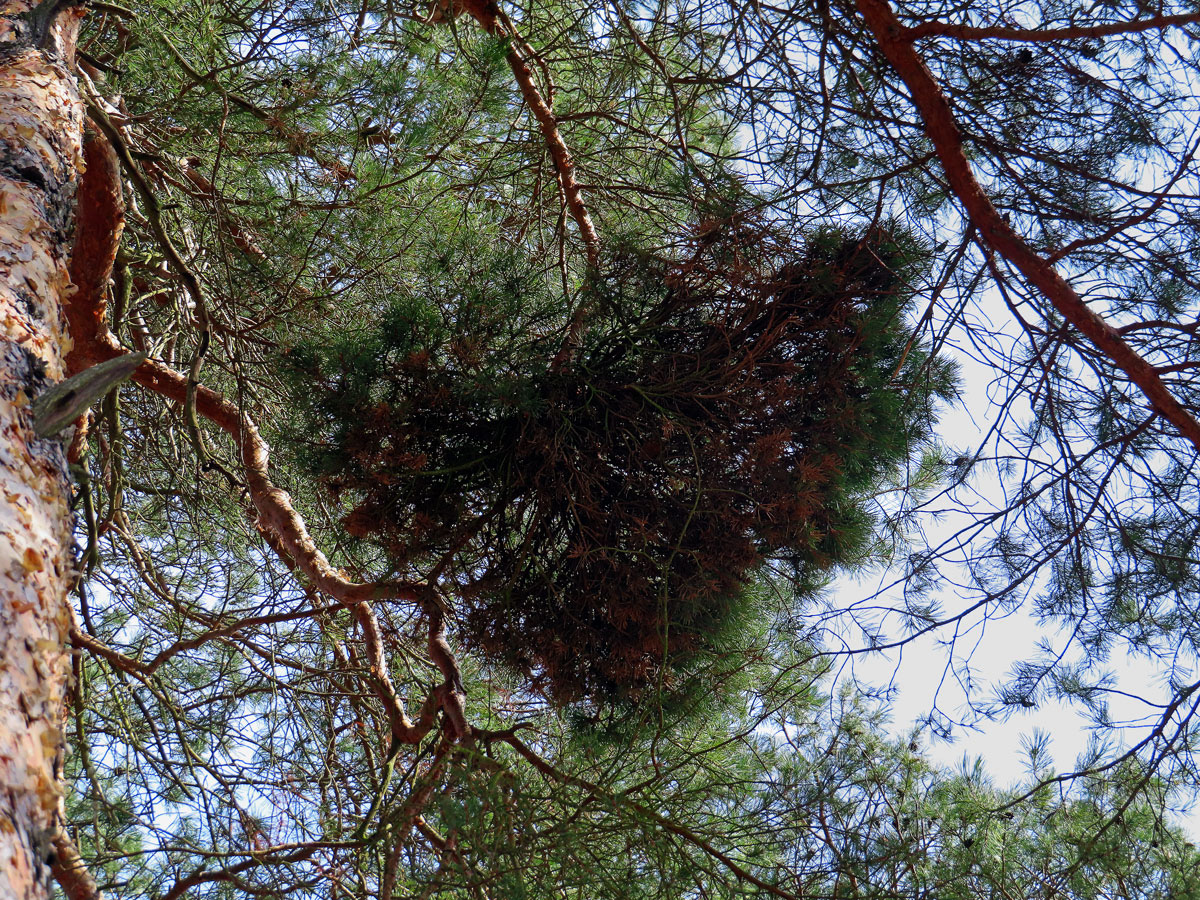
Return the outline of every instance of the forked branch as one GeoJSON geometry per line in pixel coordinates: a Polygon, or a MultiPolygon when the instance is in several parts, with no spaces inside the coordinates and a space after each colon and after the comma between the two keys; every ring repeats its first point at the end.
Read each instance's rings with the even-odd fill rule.
{"type": "MultiPolygon", "coordinates": [[[[290,568],[303,574],[315,588],[350,610],[362,628],[375,692],[386,707],[394,742],[410,744],[420,741],[433,726],[436,707],[444,707],[454,740],[470,734],[463,713],[464,694],[456,665],[445,641],[441,615],[431,602],[428,586],[416,580],[365,584],[353,582],[332,566],[315,543],[287,493],[273,483],[269,475],[269,448],[250,416],[212,390],[194,383],[188,376],[152,359],[140,366],[132,380],[163,396],[184,404],[191,394],[198,413],[228,433],[236,445],[260,534],[290,568]],[[423,705],[416,723],[409,719],[389,674],[378,623],[369,601],[386,599],[404,601],[430,609],[430,653],[446,680],[423,705]]],[[[124,220],[116,156],[103,135],[97,134],[89,146],[89,168],[80,190],[80,215],[72,272],[79,290],[67,303],[67,316],[75,345],[68,362],[74,372],[127,353],[107,326],[104,305],[105,287],[118,246],[124,220]]],[[[76,632],[74,641],[104,657],[121,670],[150,675],[162,660],[145,665],[108,648],[88,636],[76,632]]]]}
{"type": "Polygon", "coordinates": [[[944,169],[947,181],[986,244],[1018,269],[1052,306],[1140,389],[1156,412],[1177,428],[1181,434],[1200,451],[1200,423],[1171,392],[1150,363],[1137,353],[1108,322],[1089,307],[1049,260],[1040,256],[1003,218],[975,176],[966,157],[959,129],[944,93],[913,44],[913,32],[902,25],[886,0],[856,0],[856,5],[885,57],[907,86],[944,169]]]}

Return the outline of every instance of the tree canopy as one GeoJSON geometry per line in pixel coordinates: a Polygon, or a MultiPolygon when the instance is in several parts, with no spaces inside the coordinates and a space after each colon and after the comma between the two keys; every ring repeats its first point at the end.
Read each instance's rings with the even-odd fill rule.
{"type": "MultiPolygon", "coordinates": [[[[47,221],[72,242],[66,375],[139,351],[148,359],[64,433],[77,545],[60,825],[44,858],[66,897],[593,898],[1200,897],[1200,853],[1177,813],[1194,795],[1200,593],[1199,170],[1200,13],[1187,4],[837,0],[494,4],[488,0],[207,0],[47,3],[0,21],[0,40],[67,65],[87,117],[77,203],[42,201],[47,221]],[[1089,718],[1094,741],[1080,760],[1049,759],[1044,735],[1029,739],[1026,777],[1009,785],[980,762],[941,765],[931,743],[1059,701],[1089,718]],[[852,662],[906,649],[926,655],[962,688],[962,704],[929,696],[921,724],[888,717],[894,690],[846,674],[852,662]],[[970,646],[1007,615],[1028,621],[1030,648],[1014,648],[1003,678],[982,677],[970,646]],[[85,7],[76,45],[40,39],[85,7]],[[1156,683],[1121,676],[1128,658],[1154,670],[1156,683]],[[1133,722],[1113,714],[1115,701],[1141,704],[1133,722]]],[[[16,117],[0,141],[0,221],[42,147],[16,117]]]]}

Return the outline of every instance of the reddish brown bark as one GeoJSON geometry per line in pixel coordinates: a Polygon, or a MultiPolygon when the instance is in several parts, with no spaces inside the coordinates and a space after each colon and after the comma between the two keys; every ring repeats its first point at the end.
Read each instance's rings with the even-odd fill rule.
{"type": "Polygon", "coordinates": [[[124,207],[121,191],[119,162],[111,146],[102,134],[89,127],[83,148],[86,170],[78,192],[76,233],[70,268],[71,279],[77,290],[70,302],[72,311],[70,330],[76,345],[67,356],[67,367],[71,375],[88,366],[89,349],[106,330],[107,290],[124,226],[124,207]]]}
{"type": "MultiPolygon", "coordinates": [[[[118,157],[102,133],[95,132],[84,149],[90,167],[80,189],[79,228],[71,270],[78,289],[64,307],[75,346],[68,360],[74,372],[126,353],[108,329],[105,314],[105,295],[124,224],[118,157]]],[[[252,420],[214,391],[199,386],[196,398],[197,411],[232,436],[239,451],[260,527],[317,588],[345,605],[381,598],[417,600],[420,586],[407,583],[365,585],[354,583],[332,567],[311,538],[290,497],[268,478],[269,448],[252,420]]],[[[183,403],[188,392],[187,377],[156,361],[149,361],[137,371],[133,380],[173,400],[183,403]]]]}
{"type": "Polygon", "coordinates": [[[94,879],[80,856],[76,847],[64,830],[60,826],[52,841],[55,859],[53,865],[55,879],[67,900],[101,900],[102,896],[94,879]]]}
{"type": "MultiPolygon", "coordinates": [[[[314,587],[351,609],[362,629],[375,691],[388,715],[393,738],[400,743],[416,743],[433,727],[433,713],[438,705],[445,709],[455,738],[469,734],[463,713],[463,694],[453,657],[449,656],[436,612],[431,623],[430,648],[447,682],[423,706],[415,723],[409,719],[391,680],[376,617],[367,600],[387,598],[421,602],[426,593],[420,583],[356,584],[334,569],[313,542],[287,494],[272,483],[268,474],[269,450],[252,419],[210,389],[196,387],[196,411],[226,431],[236,441],[261,534],[287,565],[304,574],[314,587]]],[[[105,322],[105,293],[123,225],[118,158],[103,135],[97,133],[87,147],[88,159],[95,161],[80,189],[80,226],[73,266],[80,288],[65,307],[76,345],[70,360],[74,371],[125,354],[105,322]]],[[[134,380],[166,397],[183,403],[189,389],[187,376],[151,360],[135,374],[134,380]]],[[[155,666],[125,657],[76,630],[72,639],[128,673],[149,674],[155,666]]]]}
{"type": "Polygon", "coordinates": [[[582,189],[575,176],[575,166],[568,148],[563,138],[551,103],[538,88],[529,60],[534,54],[514,30],[492,0],[463,0],[462,5],[490,35],[510,38],[511,42],[506,58],[527,104],[537,122],[548,151],[554,164],[565,204],[569,213],[579,230],[589,264],[594,268],[599,262],[600,241],[583,197],[582,189]]]}
{"type": "MultiPolygon", "coordinates": [[[[470,734],[463,711],[464,697],[456,665],[445,644],[440,615],[433,606],[429,646],[446,680],[422,706],[416,723],[409,719],[390,677],[377,620],[368,600],[388,598],[422,602],[428,594],[420,583],[357,584],[333,568],[316,546],[287,494],[272,483],[268,475],[269,449],[251,418],[210,389],[194,386],[197,412],[226,431],[237,445],[261,535],[288,566],[304,574],[316,588],[350,609],[362,628],[374,689],[387,712],[393,739],[399,743],[417,743],[433,728],[436,707],[445,708],[454,739],[470,734]]],[[[123,226],[119,157],[103,134],[96,132],[85,149],[91,166],[80,189],[79,230],[72,267],[79,288],[65,308],[76,344],[70,359],[73,372],[126,353],[108,328],[105,316],[105,297],[123,226]]],[[[189,393],[189,377],[152,360],[135,373],[134,380],[166,397],[183,403],[189,393]]],[[[73,640],[128,673],[150,674],[158,660],[147,665],[106,648],[93,638],[74,629],[73,640]]]]}
{"type": "MultiPolygon", "coordinates": [[[[364,600],[397,599],[420,603],[425,593],[424,585],[415,582],[355,583],[331,565],[312,539],[302,518],[292,504],[290,496],[271,481],[269,474],[269,448],[252,419],[215,391],[200,385],[196,393],[196,406],[198,413],[228,433],[237,446],[252,503],[257,511],[257,527],[272,537],[315,588],[346,605],[364,600]]],[[[187,394],[187,376],[155,360],[148,360],[134,374],[132,380],[165,397],[182,404],[187,394]]],[[[92,365],[127,353],[106,329],[89,342],[80,341],[76,348],[81,361],[92,365]]],[[[94,319],[94,311],[72,303],[67,308],[73,330],[79,321],[81,335],[94,319]]]]}
{"type": "MultiPolygon", "coordinates": [[[[289,567],[303,574],[315,588],[350,609],[361,627],[374,689],[385,708],[394,741],[410,745],[421,740],[433,727],[436,708],[446,711],[450,739],[459,740],[470,735],[464,712],[465,695],[457,666],[446,645],[441,618],[426,586],[417,582],[355,583],[333,568],[313,540],[286,492],[272,483],[268,474],[269,448],[251,419],[214,391],[201,386],[196,391],[196,411],[226,431],[238,447],[250,497],[258,514],[257,525],[264,539],[289,567]],[[430,617],[430,654],[445,680],[423,704],[415,722],[408,717],[391,678],[377,619],[369,601],[384,599],[401,600],[424,605],[430,617]]],[[[133,376],[134,381],[181,404],[188,393],[188,376],[150,359],[133,376]]],[[[127,353],[106,330],[95,336],[93,343],[76,348],[89,366],[127,353]]],[[[75,630],[74,641],[103,656],[123,671],[146,672],[149,667],[110,650],[75,630]]],[[[82,332],[93,319],[92,311],[71,305],[68,309],[72,323],[80,318],[82,332]]]]}
{"type": "Polygon", "coordinates": [[[1054,308],[1139,387],[1154,409],[1200,450],[1200,424],[1168,389],[1152,366],[1124,341],[1119,332],[1092,310],[1049,261],[1040,256],[1018,235],[997,210],[971,170],[950,105],[934,77],[912,45],[912,31],[904,28],[886,0],[856,0],[857,7],[885,57],[908,87],[945,172],[947,181],[985,242],[1020,271],[1054,308]]]}

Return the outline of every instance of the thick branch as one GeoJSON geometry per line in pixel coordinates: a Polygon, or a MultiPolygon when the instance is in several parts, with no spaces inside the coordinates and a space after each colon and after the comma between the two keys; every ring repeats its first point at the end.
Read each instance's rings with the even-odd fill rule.
{"type": "Polygon", "coordinates": [[[436,705],[436,694],[431,694],[422,707],[415,725],[408,717],[390,676],[377,619],[371,606],[365,602],[358,602],[351,609],[363,631],[364,644],[367,650],[370,673],[374,681],[376,693],[385,706],[388,716],[390,730],[395,743],[416,744],[433,728],[436,705]]]}
{"type": "Polygon", "coordinates": [[[74,843],[63,828],[59,826],[52,838],[54,857],[51,869],[55,879],[66,900],[103,900],[103,896],[80,855],[74,843]]]}
{"type": "MultiPolygon", "coordinates": [[[[397,599],[417,603],[425,592],[424,585],[416,582],[397,582],[362,584],[351,581],[331,565],[312,539],[302,518],[292,504],[290,496],[271,481],[269,474],[269,447],[251,418],[216,392],[202,386],[196,386],[196,410],[231,436],[238,450],[260,531],[270,534],[287,552],[297,568],[321,591],[344,605],[350,605],[364,600],[397,599]]],[[[87,296],[80,292],[67,303],[67,315],[75,345],[75,359],[80,366],[91,365],[122,355],[125,351],[97,315],[95,296],[87,296]]],[[[157,393],[182,404],[188,391],[188,377],[155,360],[148,360],[134,373],[133,380],[157,393]]]]}
{"type": "Polygon", "coordinates": [[[1200,424],[1167,388],[1152,366],[1124,341],[1119,332],[1088,307],[1063,276],[1012,229],[992,203],[970,168],[950,105],[920,55],[913,49],[911,34],[900,23],[886,0],[856,0],[857,7],[888,61],[908,87],[946,173],[948,183],[965,208],[970,219],[988,245],[1017,268],[1055,309],[1140,388],[1155,410],[1177,428],[1196,448],[1200,450],[1200,424]]]}
{"type": "MultiPolygon", "coordinates": [[[[256,525],[263,536],[288,564],[303,573],[316,588],[350,609],[362,628],[378,695],[386,706],[393,735],[400,743],[417,743],[432,726],[432,710],[422,709],[421,721],[414,724],[408,719],[388,674],[376,618],[367,601],[389,599],[420,603],[429,591],[422,582],[353,583],[332,566],[314,542],[288,494],[271,481],[268,474],[269,448],[251,419],[214,391],[201,386],[196,391],[196,410],[228,433],[238,447],[251,500],[258,514],[256,525]]],[[[161,395],[183,403],[188,387],[188,377],[150,359],[133,375],[134,380],[161,395]]],[[[106,341],[94,349],[99,360],[124,353],[109,333],[106,341]]]]}
{"type": "MultiPolygon", "coordinates": [[[[432,728],[437,704],[445,709],[456,740],[470,733],[463,714],[463,691],[456,664],[445,644],[441,613],[437,610],[430,621],[430,647],[447,683],[423,704],[416,724],[409,719],[389,674],[377,619],[368,602],[377,598],[423,602],[429,593],[422,583],[357,584],[346,579],[317,548],[288,495],[268,478],[269,448],[250,417],[216,393],[156,361],[149,361],[134,374],[134,380],[158,393],[179,402],[194,401],[196,411],[230,434],[238,449],[261,535],[291,569],[302,572],[314,587],[350,609],[363,631],[375,693],[385,705],[393,738],[398,743],[418,743],[432,728]]],[[[75,346],[71,364],[80,369],[125,353],[105,322],[104,296],[123,225],[118,158],[106,135],[97,135],[91,146],[97,165],[88,171],[83,190],[84,212],[75,252],[75,267],[79,289],[66,306],[75,346]]],[[[73,635],[74,640],[125,672],[149,675],[176,652],[196,646],[226,630],[222,629],[174,646],[147,665],[106,647],[81,632],[73,635]]]]}
{"type": "MultiPolygon", "coordinates": [[[[384,706],[393,740],[397,744],[416,744],[431,730],[439,703],[438,693],[434,691],[428,696],[420,709],[416,724],[410,720],[389,673],[377,618],[368,602],[362,600],[346,605],[359,623],[368,657],[368,668],[374,693],[384,706]]],[[[276,535],[270,532],[261,532],[265,540],[288,567],[294,571],[297,567],[295,560],[276,535]]]]}
{"type": "MultiPolygon", "coordinates": [[[[238,446],[251,499],[258,514],[257,527],[264,538],[288,566],[303,573],[314,587],[350,609],[362,628],[376,693],[385,705],[392,734],[397,743],[416,744],[432,728],[435,705],[426,701],[415,724],[408,718],[389,675],[377,620],[367,600],[390,599],[421,603],[429,593],[421,582],[354,583],[332,566],[316,545],[287,493],[270,482],[267,469],[269,449],[251,419],[211,389],[199,387],[196,394],[196,411],[228,432],[238,446]]],[[[133,376],[135,381],[164,396],[182,402],[188,388],[188,378],[157,361],[149,360],[133,376]]],[[[99,654],[123,671],[150,674],[159,663],[159,659],[146,666],[98,643],[79,631],[71,635],[77,643],[99,654]]],[[[94,362],[121,355],[124,351],[107,331],[98,343],[89,347],[88,358],[94,362]]],[[[453,720],[455,710],[461,710],[461,699],[455,703],[439,697],[453,720]]],[[[457,737],[466,732],[456,727],[457,737]]]]}
{"type": "Polygon", "coordinates": [[[69,324],[76,347],[66,358],[69,375],[87,368],[85,348],[94,343],[98,334],[106,331],[106,295],[124,226],[124,207],[121,192],[119,160],[107,139],[89,124],[83,147],[86,169],[77,193],[77,216],[75,240],[70,263],[71,280],[78,290],[69,304],[78,311],[69,324]]]}

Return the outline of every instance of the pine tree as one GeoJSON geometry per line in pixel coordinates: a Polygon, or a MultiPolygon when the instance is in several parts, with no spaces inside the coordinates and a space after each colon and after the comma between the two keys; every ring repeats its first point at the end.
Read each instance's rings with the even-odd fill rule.
{"type": "Polygon", "coordinates": [[[51,871],[66,895],[451,897],[912,896],[1195,896],[1196,851],[1170,817],[1194,787],[1196,412],[1195,386],[1194,10],[855,4],[500,5],[474,0],[402,8],[394,2],[96,2],[5,5],[0,35],[0,287],[6,300],[5,514],[4,573],[2,635],[5,880],[13,896],[44,897],[51,871]],[[1067,698],[1092,714],[1099,740],[1074,771],[1051,768],[1035,741],[1027,784],[998,787],[976,766],[948,772],[888,728],[886,703],[846,692],[830,663],[932,638],[944,640],[973,715],[997,716],[1067,698]],[[1014,658],[1010,677],[981,685],[958,639],[1017,609],[1047,626],[1043,648],[1014,658]],[[138,370],[61,433],[39,435],[36,399],[70,374],[86,378],[62,414],[80,412],[114,359],[138,370]],[[970,399],[985,436],[973,447],[936,433],[961,365],[992,383],[970,399]],[[1109,703],[1133,686],[1151,706],[1137,744],[1121,749],[1109,703]],[[1162,690],[1118,682],[1107,660],[1127,648],[1158,661],[1162,690]],[[896,590],[826,592],[830,578],[895,568],[896,590]]]}

